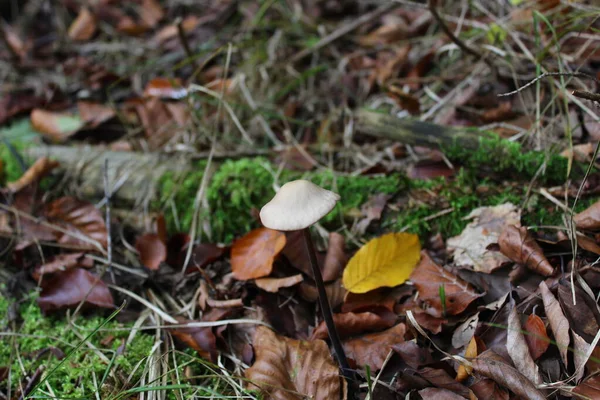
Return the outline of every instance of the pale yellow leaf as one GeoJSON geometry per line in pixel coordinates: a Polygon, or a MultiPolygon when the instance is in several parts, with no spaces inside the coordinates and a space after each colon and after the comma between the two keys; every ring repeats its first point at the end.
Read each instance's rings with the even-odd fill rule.
{"type": "Polygon", "coordinates": [[[350,260],[343,273],[343,286],[352,293],[364,293],[380,287],[393,287],[401,284],[408,279],[420,259],[420,243],[417,235],[405,233],[390,233],[370,241],[360,249],[350,260]]]}

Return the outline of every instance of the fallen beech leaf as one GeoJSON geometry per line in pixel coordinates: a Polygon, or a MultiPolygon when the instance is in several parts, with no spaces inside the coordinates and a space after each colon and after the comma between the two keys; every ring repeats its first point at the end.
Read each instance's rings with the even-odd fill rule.
{"type": "Polygon", "coordinates": [[[589,376],[595,374],[600,371],[600,347],[596,346],[592,351],[590,357],[586,363],[586,368],[588,372],[589,376]]]}
{"type": "Polygon", "coordinates": [[[94,128],[116,116],[115,110],[111,107],[102,104],[89,101],[79,101],[77,104],[79,116],[83,122],[85,122],[87,128],[94,128]]]}
{"type": "Polygon", "coordinates": [[[583,396],[583,399],[596,400],[600,397],[600,375],[595,375],[577,386],[573,389],[573,393],[583,396]]]}
{"type": "Polygon", "coordinates": [[[255,279],[255,284],[260,288],[268,292],[276,293],[282,288],[290,287],[302,282],[303,280],[303,275],[301,274],[291,276],[282,278],[263,278],[255,279]]]}
{"type": "Polygon", "coordinates": [[[32,165],[29,168],[17,181],[7,183],[7,187],[12,193],[18,192],[27,186],[39,180],[48,174],[48,173],[59,165],[59,163],[50,159],[46,157],[43,157],[39,159],[32,165]]]}
{"type": "Polygon", "coordinates": [[[535,385],[515,369],[506,363],[504,359],[492,351],[487,350],[472,361],[473,369],[482,375],[491,379],[500,385],[507,388],[517,395],[529,400],[543,400],[547,398],[542,392],[537,389],[535,385]]]}
{"type": "Polygon", "coordinates": [[[158,270],[162,262],[166,261],[167,257],[167,246],[160,238],[158,234],[153,233],[149,233],[139,236],[136,240],[135,247],[139,254],[140,260],[142,264],[151,270],[158,270]]]}
{"type": "Polygon", "coordinates": [[[553,274],[554,270],[544,255],[542,250],[533,237],[529,233],[526,227],[518,227],[514,225],[506,226],[500,237],[498,243],[500,247],[500,251],[506,256],[516,263],[524,265],[533,271],[545,276],[549,276],[553,274]]]}
{"type": "Polygon", "coordinates": [[[95,241],[104,249],[107,244],[107,232],[103,216],[99,210],[91,203],[68,196],[56,199],[45,207],[45,214],[50,223],[60,226],[64,232],[55,231],[56,238],[58,243],[91,250],[100,250],[90,241],[95,241]]]}
{"type": "MultiPolygon", "coordinates": [[[[223,256],[227,250],[227,248],[208,243],[202,243],[194,246],[191,259],[190,264],[186,272],[187,273],[195,272],[206,267],[208,265],[214,262],[223,256]]],[[[179,266],[183,265],[184,257],[185,259],[185,249],[180,247],[181,249],[181,256],[174,263],[179,266]]],[[[167,247],[170,248],[170,242],[167,247]]]]}
{"type": "Polygon", "coordinates": [[[393,327],[381,332],[369,334],[349,340],[343,341],[343,347],[348,358],[352,360],[361,368],[368,364],[372,371],[378,371],[382,366],[394,344],[402,343],[406,332],[406,328],[405,324],[401,323],[393,327]]]}
{"type": "Polygon", "coordinates": [[[507,351],[517,370],[535,384],[540,384],[541,380],[538,367],[535,363],[529,351],[521,326],[520,318],[515,307],[512,307],[508,315],[507,338],[506,345],[507,351]]]}
{"type": "MultiPolygon", "coordinates": [[[[341,280],[337,280],[327,284],[325,286],[326,293],[331,306],[333,309],[337,308],[341,304],[342,304],[347,293],[346,289],[342,285],[341,280]]],[[[316,302],[318,299],[318,294],[317,290],[315,286],[304,281],[299,288],[299,293],[301,297],[310,302],[316,302]]]]}
{"type": "Polygon", "coordinates": [[[85,7],[82,7],[77,17],[71,24],[68,30],[68,37],[73,40],[78,41],[85,41],[91,39],[96,31],[97,27],[96,20],[95,16],[91,13],[89,9],[85,7]]]}
{"type": "Polygon", "coordinates": [[[465,400],[465,397],[458,395],[451,391],[446,389],[436,388],[428,388],[417,391],[421,398],[424,400],[465,400]]]}
{"type": "Polygon", "coordinates": [[[245,376],[250,382],[250,388],[258,387],[266,394],[268,399],[281,400],[296,400],[302,397],[307,397],[317,400],[346,399],[346,392],[345,381],[340,379],[338,366],[334,362],[324,341],[320,340],[310,341],[299,341],[277,335],[269,329],[260,325],[256,330],[253,342],[256,360],[252,366],[246,370],[245,376]]]}
{"type": "Polygon", "coordinates": [[[151,28],[155,27],[158,23],[164,16],[164,12],[160,3],[156,0],[142,0],[142,3],[139,9],[139,14],[140,18],[146,26],[151,28]]]}
{"type": "MultiPolygon", "coordinates": [[[[473,337],[467,346],[465,352],[464,357],[468,360],[474,359],[478,355],[478,351],[477,344],[475,337],[473,337]]],[[[463,382],[470,375],[472,371],[472,367],[466,365],[460,364],[458,368],[457,373],[456,380],[459,382],[463,382]]]]}
{"type": "Polygon", "coordinates": [[[469,386],[469,388],[475,395],[477,399],[509,400],[509,393],[504,389],[497,384],[493,380],[486,378],[481,378],[469,386]]]}
{"type": "Polygon", "coordinates": [[[421,261],[410,277],[410,279],[415,285],[419,292],[419,300],[425,303],[430,307],[426,310],[434,317],[441,317],[443,313],[443,309],[440,296],[440,287],[443,286],[445,295],[445,310],[447,315],[457,315],[466,309],[472,301],[480,297],[471,285],[452,273],[448,271],[434,262],[424,250],[421,261]]]}
{"type": "Polygon", "coordinates": [[[144,90],[144,96],[174,99],[180,99],[187,95],[187,90],[182,87],[181,79],[177,78],[168,79],[170,78],[155,77],[148,82],[144,90]]]}
{"type": "Polygon", "coordinates": [[[78,268],[74,268],[63,272],[56,272],[50,279],[42,281],[42,290],[37,302],[41,310],[45,313],[66,308],[75,308],[83,301],[86,308],[92,307],[115,308],[113,297],[105,283],[96,276],[86,270],[78,268]]]}
{"type": "MultiPolygon", "coordinates": [[[[346,313],[334,314],[333,317],[336,328],[341,339],[343,339],[361,334],[367,332],[374,332],[389,328],[394,324],[391,321],[384,319],[378,315],[370,312],[358,313],[346,313]]],[[[329,337],[326,325],[323,320],[315,329],[311,337],[311,340],[320,339],[324,340],[329,338],[329,337]]]]}
{"type": "Polygon", "coordinates": [[[583,378],[585,370],[585,365],[588,359],[586,355],[589,349],[590,345],[580,336],[572,330],[571,332],[573,339],[573,356],[574,366],[576,371],[575,378],[575,383],[577,383],[583,378]]]}
{"type": "Polygon", "coordinates": [[[14,53],[18,58],[22,60],[27,56],[28,46],[26,46],[24,42],[14,28],[6,22],[2,21],[0,25],[0,34],[2,34],[4,40],[3,41],[14,53]]]}
{"type": "Polygon", "coordinates": [[[474,220],[462,231],[461,235],[448,239],[447,244],[449,250],[454,252],[454,261],[456,265],[471,267],[474,271],[481,272],[490,273],[511,260],[497,251],[488,250],[488,246],[494,243],[497,243],[501,233],[505,226],[513,224],[519,224],[520,216],[516,206],[510,203],[507,203],[496,206],[490,207],[481,207],[472,211],[467,218],[474,220]]]}
{"type": "Polygon", "coordinates": [[[530,314],[527,319],[524,325],[524,331],[528,333],[524,336],[532,358],[536,360],[543,355],[549,346],[550,340],[547,334],[546,328],[544,323],[540,317],[534,314],[530,314]]]}
{"type": "Polygon", "coordinates": [[[339,278],[348,260],[345,250],[345,239],[343,235],[332,231],[329,235],[328,247],[323,266],[322,273],[324,282],[334,281],[339,278]]]}
{"type": "MultiPolygon", "coordinates": [[[[217,348],[216,337],[211,328],[205,327],[180,327],[169,329],[169,332],[182,343],[196,351],[202,358],[209,360],[216,360],[217,352],[217,348]]],[[[179,323],[183,324],[188,323],[193,321],[186,320],[181,318],[178,318],[179,323]]]]}
{"type": "Polygon", "coordinates": [[[31,113],[30,119],[31,119],[32,128],[54,142],[63,142],[84,126],[84,122],[79,117],[64,113],[59,113],[47,111],[39,109],[34,109],[31,113]]]}
{"type": "Polygon", "coordinates": [[[359,235],[364,235],[368,227],[372,221],[380,219],[384,209],[387,203],[392,196],[385,194],[376,194],[378,195],[371,196],[366,203],[361,206],[361,214],[365,217],[359,221],[353,229],[353,232],[359,235]]]}
{"type": "Polygon", "coordinates": [[[578,334],[591,342],[594,338],[600,329],[598,312],[594,312],[597,306],[593,301],[589,305],[586,301],[587,296],[578,286],[574,286],[563,284],[558,284],[558,299],[565,316],[569,322],[570,327],[578,334]],[[575,303],[573,303],[573,287],[575,291],[575,303]]]}
{"type": "Polygon", "coordinates": [[[80,252],[79,253],[65,254],[61,254],[53,258],[42,265],[36,267],[32,273],[32,277],[37,281],[44,275],[67,270],[78,266],[87,268],[91,268],[93,265],[93,260],[89,258],[86,258],[84,253],[80,252]]]}
{"type": "Polygon", "coordinates": [[[398,353],[405,363],[412,368],[417,369],[424,365],[432,364],[434,360],[429,350],[421,347],[414,341],[408,341],[406,342],[400,343],[392,345],[393,350],[398,353]]]}
{"type": "Polygon", "coordinates": [[[600,200],[599,200],[583,211],[574,215],[573,220],[577,228],[585,230],[596,230],[600,228],[600,200]]]}
{"type": "Polygon", "coordinates": [[[264,277],[271,273],[274,260],[284,247],[286,242],[285,234],[280,232],[266,228],[259,228],[250,232],[233,243],[231,250],[231,265],[234,278],[238,280],[246,280],[264,277]]]}
{"type": "Polygon", "coordinates": [[[408,278],[418,262],[420,257],[420,243],[417,235],[404,233],[390,233],[370,241],[358,250],[348,263],[343,273],[343,285],[349,291],[355,293],[364,293],[380,287],[393,287],[404,283],[408,278]]]}
{"type": "Polygon", "coordinates": [[[429,382],[434,386],[451,391],[465,397],[469,397],[469,389],[465,387],[465,386],[458,382],[443,369],[437,368],[426,367],[417,371],[420,376],[429,382]]]}
{"type": "Polygon", "coordinates": [[[562,311],[559,303],[548,288],[545,282],[541,282],[539,286],[546,315],[549,321],[551,329],[553,333],[556,344],[558,348],[565,367],[566,369],[568,366],[568,347],[570,342],[569,333],[570,326],[568,321],[562,311]]]}

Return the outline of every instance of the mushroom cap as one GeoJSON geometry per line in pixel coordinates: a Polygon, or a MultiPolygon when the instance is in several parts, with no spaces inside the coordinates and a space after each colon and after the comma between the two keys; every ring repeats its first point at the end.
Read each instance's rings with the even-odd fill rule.
{"type": "Polygon", "coordinates": [[[307,180],[297,180],[286,183],[282,186],[270,202],[263,206],[260,212],[260,218],[264,226],[271,229],[283,231],[290,231],[303,229],[315,223],[331,211],[335,206],[340,197],[338,194],[322,188],[307,180]]]}

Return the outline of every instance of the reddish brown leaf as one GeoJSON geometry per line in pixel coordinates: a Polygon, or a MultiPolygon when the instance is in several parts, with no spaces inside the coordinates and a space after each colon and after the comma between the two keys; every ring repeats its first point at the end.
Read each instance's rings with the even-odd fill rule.
{"type": "Polygon", "coordinates": [[[419,375],[426,380],[436,387],[446,389],[465,397],[469,397],[469,390],[465,386],[458,382],[443,369],[426,367],[418,371],[419,375]]]}
{"type": "Polygon", "coordinates": [[[401,343],[392,345],[393,350],[403,359],[406,364],[412,368],[417,369],[423,365],[427,365],[434,362],[433,358],[430,351],[426,349],[421,347],[414,341],[408,341],[401,343]]]}
{"type": "Polygon", "coordinates": [[[329,244],[323,265],[322,272],[324,282],[334,281],[340,278],[343,270],[348,261],[348,258],[345,252],[345,239],[343,235],[332,231],[329,235],[329,244]]]}
{"type": "MultiPolygon", "coordinates": [[[[341,279],[340,279],[333,282],[326,284],[325,287],[328,299],[332,308],[337,308],[344,300],[344,298],[348,292],[345,289],[342,284],[341,279]]],[[[315,286],[304,281],[299,288],[299,294],[306,300],[310,302],[316,302],[318,299],[318,294],[317,290],[315,286]]]]}
{"type": "Polygon", "coordinates": [[[391,197],[390,195],[382,194],[378,194],[369,198],[367,202],[361,206],[361,214],[365,217],[358,222],[353,230],[355,232],[358,234],[363,235],[366,231],[372,221],[379,220],[387,203],[391,197]]]}
{"type": "Polygon", "coordinates": [[[589,375],[594,374],[600,371],[600,347],[596,346],[592,351],[592,353],[586,364],[586,368],[588,372],[589,375]]]}
{"type": "Polygon", "coordinates": [[[540,384],[541,380],[538,367],[530,354],[521,326],[520,318],[515,307],[512,307],[508,315],[507,338],[506,345],[507,351],[517,370],[535,384],[540,384]]]}
{"type": "MultiPolygon", "coordinates": [[[[159,30],[153,38],[153,40],[158,44],[162,44],[165,42],[178,36],[178,27],[174,24],[165,27],[159,30]]],[[[181,25],[185,34],[189,33],[193,31],[197,28],[201,21],[197,16],[191,15],[186,17],[181,21],[181,25]]]]}
{"type": "Polygon", "coordinates": [[[63,231],[57,231],[55,233],[58,243],[91,250],[99,250],[95,245],[94,241],[99,244],[104,249],[107,243],[107,232],[103,216],[99,210],[94,207],[91,203],[68,196],[56,199],[45,207],[45,213],[50,223],[60,226],[63,231]]]}
{"type": "Polygon", "coordinates": [[[541,282],[539,286],[545,312],[550,324],[551,329],[553,333],[556,344],[558,348],[565,367],[568,367],[568,347],[570,342],[569,331],[570,327],[569,322],[562,311],[559,303],[548,288],[545,282],[541,282]]]}
{"type": "Polygon", "coordinates": [[[33,183],[38,181],[59,165],[59,163],[55,161],[51,160],[46,157],[43,157],[39,159],[32,165],[29,168],[17,181],[7,183],[7,188],[14,193],[18,192],[27,186],[33,183]]]}
{"type": "Polygon", "coordinates": [[[488,350],[477,357],[472,363],[474,370],[484,376],[491,379],[500,385],[509,389],[517,395],[525,399],[534,400],[542,400],[547,399],[545,395],[537,389],[535,385],[515,369],[506,363],[504,359],[492,351],[488,350]]]}
{"type": "Polygon", "coordinates": [[[589,297],[577,286],[573,286],[565,284],[558,284],[558,299],[565,316],[568,320],[571,327],[574,331],[586,339],[591,342],[600,329],[598,312],[594,312],[597,306],[594,301],[588,303],[586,297],[589,297]],[[575,304],[573,301],[573,290],[575,290],[575,304]]]}
{"type": "Polygon", "coordinates": [[[82,7],[76,19],[72,23],[69,28],[68,33],[69,38],[76,41],[86,41],[92,38],[97,29],[96,20],[95,16],[91,13],[89,9],[85,7],[82,7]]]}
{"type": "Polygon", "coordinates": [[[268,292],[277,293],[281,288],[285,288],[293,286],[303,281],[303,275],[301,274],[291,276],[282,278],[261,278],[255,280],[255,284],[260,288],[268,292]]]}
{"type": "Polygon", "coordinates": [[[381,332],[369,334],[356,338],[344,341],[343,346],[348,358],[352,360],[361,368],[367,365],[374,371],[378,371],[382,366],[389,353],[392,349],[392,345],[404,342],[404,336],[406,332],[406,325],[402,323],[381,332]]]}
{"type": "MultiPolygon", "coordinates": [[[[192,256],[191,261],[186,273],[190,273],[204,268],[208,265],[214,262],[222,257],[227,251],[227,247],[221,247],[213,244],[205,243],[200,243],[202,244],[195,245],[192,251],[192,256]]],[[[181,265],[183,262],[183,256],[180,260],[176,265],[181,265]]],[[[173,237],[170,239],[173,240],[173,237]]]]}
{"type": "Polygon", "coordinates": [[[93,265],[93,260],[89,258],[86,258],[84,253],[80,252],[79,253],[65,254],[58,255],[42,265],[36,267],[32,273],[32,277],[36,280],[39,280],[42,275],[63,271],[76,267],[80,267],[91,268],[93,265]]]}
{"type": "Polygon", "coordinates": [[[246,280],[264,277],[271,273],[274,260],[284,247],[286,242],[285,234],[277,231],[266,228],[258,228],[248,233],[248,234],[234,242],[231,249],[231,264],[233,276],[239,280],[246,280]]]}
{"type": "Polygon", "coordinates": [[[182,86],[181,80],[178,78],[174,78],[170,79],[168,78],[156,77],[148,82],[144,90],[144,96],[153,97],[167,98],[174,99],[180,99],[186,95],[187,91],[182,86]]]}
{"type": "Polygon", "coordinates": [[[446,389],[434,388],[427,388],[418,391],[418,395],[419,394],[423,400],[463,400],[466,398],[451,391],[446,389]]]}
{"type": "Polygon", "coordinates": [[[160,238],[158,234],[150,233],[139,236],[136,241],[135,247],[139,254],[140,260],[142,264],[151,270],[158,270],[162,262],[166,261],[167,257],[167,246],[160,238]]]}
{"type": "Polygon", "coordinates": [[[409,278],[415,285],[419,292],[419,299],[430,307],[426,310],[435,317],[442,317],[442,308],[440,292],[440,287],[443,286],[445,295],[445,310],[448,315],[457,315],[466,309],[470,303],[479,297],[472,286],[457,276],[448,271],[434,262],[424,250],[420,262],[409,278]]]}
{"type": "Polygon", "coordinates": [[[597,201],[589,207],[583,211],[579,213],[574,215],[573,220],[577,228],[587,230],[596,230],[600,228],[600,201],[597,201]]]}
{"type": "Polygon", "coordinates": [[[78,111],[79,115],[81,119],[85,123],[87,128],[94,128],[116,116],[115,110],[111,107],[102,104],[89,101],[80,101],[77,103],[78,111]]]}
{"type": "MultiPolygon", "coordinates": [[[[176,338],[187,346],[195,350],[203,358],[209,360],[216,361],[217,355],[217,348],[216,337],[211,328],[207,327],[179,327],[169,329],[169,332],[176,338]]],[[[182,324],[193,322],[182,318],[178,318],[179,323],[182,324]]]]}
{"type": "Polygon", "coordinates": [[[600,375],[596,375],[588,379],[573,389],[573,393],[577,394],[591,400],[596,400],[600,398],[600,375]]]}
{"type": "Polygon", "coordinates": [[[288,147],[281,151],[277,157],[276,162],[284,164],[287,169],[302,171],[308,171],[313,170],[317,162],[312,158],[304,147],[296,146],[291,146],[293,147],[288,147]]]}
{"type": "Polygon", "coordinates": [[[27,92],[17,92],[13,93],[6,93],[0,100],[0,124],[5,124],[7,120],[20,114],[29,112],[34,108],[42,106],[46,101],[43,97],[38,97],[27,92]]]}
{"type": "Polygon", "coordinates": [[[553,274],[554,270],[544,255],[542,250],[533,237],[529,233],[526,227],[518,227],[514,225],[510,225],[505,228],[500,236],[498,243],[500,247],[500,251],[507,257],[519,264],[525,265],[533,271],[545,276],[549,276],[553,274]]]}
{"type": "Polygon", "coordinates": [[[338,367],[333,361],[326,344],[323,340],[307,341],[299,341],[277,335],[269,329],[263,326],[259,326],[256,331],[253,343],[256,360],[252,366],[246,370],[245,375],[250,382],[250,388],[260,388],[267,396],[266,398],[277,400],[296,400],[300,397],[307,397],[317,400],[346,399],[346,389],[340,379],[338,367]]]}
{"type": "Polygon", "coordinates": [[[541,318],[534,314],[530,314],[524,325],[524,330],[528,333],[524,336],[533,360],[537,360],[540,356],[544,354],[550,344],[550,340],[547,334],[545,325],[541,318]]]}
{"type": "Polygon", "coordinates": [[[84,301],[84,307],[91,307],[114,308],[114,301],[112,295],[105,283],[96,276],[86,270],[78,268],[74,268],[63,272],[56,272],[50,279],[42,281],[42,290],[37,302],[44,313],[66,308],[74,308],[84,301]]]}
{"type": "Polygon", "coordinates": [[[477,399],[504,400],[509,400],[509,393],[494,382],[493,380],[485,378],[481,378],[469,386],[471,390],[475,395],[477,399]]]}
{"type": "MultiPolygon", "coordinates": [[[[370,312],[360,313],[354,313],[350,312],[348,313],[334,314],[333,317],[340,338],[343,339],[361,334],[367,332],[374,332],[389,328],[393,325],[392,321],[387,320],[382,318],[378,315],[370,312]]],[[[327,340],[329,336],[324,320],[315,329],[311,337],[311,340],[320,339],[327,340]]]]}
{"type": "Polygon", "coordinates": [[[139,9],[139,14],[140,18],[147,27],[153,28],[157,25],[160,20],[164,17],[164,12],[160,3],[156,0],[142,0],[142,3],[139,9]]]}

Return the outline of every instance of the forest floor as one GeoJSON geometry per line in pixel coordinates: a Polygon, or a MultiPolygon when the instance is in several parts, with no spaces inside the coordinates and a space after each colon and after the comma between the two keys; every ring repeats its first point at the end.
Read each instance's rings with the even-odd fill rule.
{"type": "Polygon", "coordinates": [[[600,399],[600,173],[597,159],[600,140],[600,9],[593,0],[425,1],[266,0],[260,1],[110,0],[0,1],[0,179],[0,399],[192,399],[196,398],[299,399],[600,399]],[[329,304],[352,373],[341,374],[326,325],[302,231],[279,232],[262,226],[259,211],[286,182],[303,178],[340,195],[337,206],[311,228],[329,304]]]}

